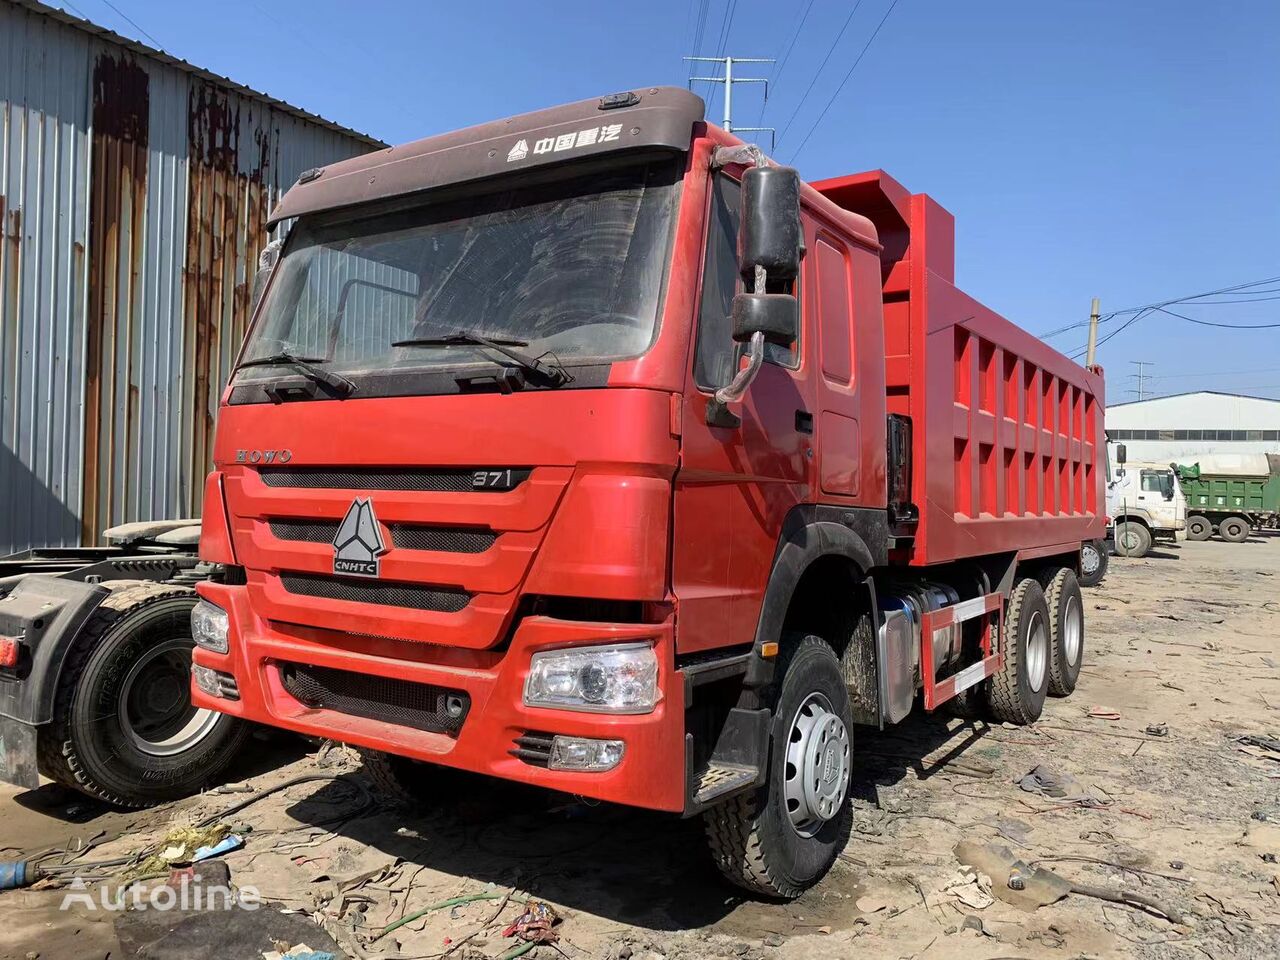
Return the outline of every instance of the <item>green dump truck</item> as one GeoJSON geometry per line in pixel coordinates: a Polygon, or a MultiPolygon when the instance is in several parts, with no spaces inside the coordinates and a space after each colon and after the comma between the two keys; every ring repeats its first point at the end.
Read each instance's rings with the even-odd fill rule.
{"type": "Polygon", "coordinates": [[[1222,454],[1205,456],[1194,464],[1174,464],[1188,504],[1188,540],[1206,540],[1216,532],[1228,542],[1243,542],[1252,530],[1280,527],[1280,454],[1222,454]]]}

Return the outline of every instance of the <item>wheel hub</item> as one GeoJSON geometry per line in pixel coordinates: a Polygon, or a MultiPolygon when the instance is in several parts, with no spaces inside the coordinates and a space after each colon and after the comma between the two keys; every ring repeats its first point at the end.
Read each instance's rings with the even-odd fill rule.
{"type": "Polygon", "coordinates": [[[1083,619],[1080,604],[1076,597],[1072,596],[1069,600],[1062,624],[1064,652],[1068,663],[1074,666],[1080,658],[1083,634],[1083,619]]]}
{"type": "Polygon", "coordinates": [[[1095,573],[1099,565],[1100,558],[1096,549],[1090,545],[1082,547],[1081,558],[1082,571],[1087,574],[1095,573]]]}
{"type": "Polygon", "coordinates": [[[824,824],[836,816],[844,802],[850,778],[850,741],[847,729],[825,696],[815,692],[807,698],[793,719],[787,746],[785,793],[787,812],[793,828],[802,836],[811,836],[824,824]]]}
{"type": "Polygon", "coordinates": [[[1037,611],[1028,625],[1026,644],[1027,678],[1032,690],[1039,691],[1043,686],[1048,663],[1049,647],[1048,631],[1044,619],[1037,611]]]}
{"type": "Polygon", "coordinates": [[[170,756],[188,749],[206,736],[217,725],[218,713],[193,707],[188,696],[192,643],[189,638],[175,637],[159,643],[143,653],[131,666],[121,686],[117,714],[122,729],[136,749],[153,756],[170,756]]]}

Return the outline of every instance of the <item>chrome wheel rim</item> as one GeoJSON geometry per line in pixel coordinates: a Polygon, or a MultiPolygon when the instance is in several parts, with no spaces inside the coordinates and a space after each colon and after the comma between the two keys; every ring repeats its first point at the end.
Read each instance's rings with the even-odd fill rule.
{"type": "Polygon", "coordinates": [[[850,740],[847,728],[823,693],[811,693],[793,717],[788,736],[784,777],[784,795],[788,817],[795,832],[802,837],[810,837],[838,814],[846,797],[850,776],[850,740]]]}
{"type": "Polygon", "coordinates": [[[1092,544],[1082,545],[1081,558],[1082,571],[1086,574],[1091,574],[1097,571],[1100,561],[1099,553],[1092,544]]]}
{"type": "Polygon", "coordinates": [[[1078,599],[1073,596],[1069,598],[1062,625],[1064,651],[1067,663],[1074,666],[1078,661],[1081,653],[1083,636],[1083,624],[1082,611],[1078,599]]]}
{"type": "Polygon", "coordinates": [[[194,707],[190,699],[190,681],[192,641],[188,638],[175,637],[156,644],[136,660],[125,677],[118,701],[118,720],[128,739],[136,749],[151,756],[168,757],[187,750],[208,736],[218,721],[218,713],[194,707]]]}
{"type": "Polygon", "coordinates": [[[1043,616],[1037,611],[1032,616],[1028,625],[1026,641],[1027,676],[1032,690],[1038,691],[1043,687],[1047,666],[1049,646],[1049,636],[1043,616]]]}

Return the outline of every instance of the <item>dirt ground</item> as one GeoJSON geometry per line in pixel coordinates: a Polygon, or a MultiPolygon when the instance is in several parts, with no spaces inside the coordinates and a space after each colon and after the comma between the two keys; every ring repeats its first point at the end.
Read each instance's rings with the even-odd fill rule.
{"type": "MultiPolygon", "coordinates": [[[[256,887],[269,902],[254,917],[275,939],[368,958],[500,958],[518,942],[501,937],[524,894],[551,904],[561,917],[557,947],[539,946],[529,956],[647,960],[715,957],[780,960],[857,956],[867,958],[1105,958],[1280,957],[1280,753],[1239,741],[1245,735],[1280,736],[1280,537],[1261,537],[1237,546],[1215,541],[1160,547],[1146,560],[1113,559],[1108,580],[1086,594],[1086,664],[1075,696],[1049,702],[1041,722],[1023,729],[920,714],[894,729],[856,731],[855,816],[846,852],[826,880],[794,904],[753,903],[719,881],[703,849],[699,823],[580,801],[508,784],[443,774],[433,783],[439,794],[425,811],[411,814],[375,799],[350,753],[264,733],[232,776],[255,791],[313,775],[221,819],[246,837],[245,847],[224,857],[236,885],[256,887]],[[1007,845],[1025,863],[1050,868],[1076,885],[1142,893],[1180,915],[1175,925],[1162,912],[1076,895],[1027,911],[986,895],[980,878],[964,875],[952,849],[963,840],[1007,845]],[[1059,803],[1020,788],[1018,781],[1039,764],[1076,777],[1086,799],[1059,803]],[[438,909],[373,941],[381,927],[445,899],[477,894],[491,898],[438,909]]],[[[0,893],[0,957],[57,959],[130,956],[258,959],[250,931],[237,940],[237,917],[183,930],[200,917],[153,915],[144,929],[131,914],[56,909],[65,890],[0,893]]],[[[93,847],[73,860],[84,865],[136,853],[173,829],[242,803],[251,793],[213,793],[142,814],[110,811],[53,787],[0,794],[0,845],[26,850],[93,847]]],[[[84,875],[102,877],[119,868],[84,866],[84,875]]]]}

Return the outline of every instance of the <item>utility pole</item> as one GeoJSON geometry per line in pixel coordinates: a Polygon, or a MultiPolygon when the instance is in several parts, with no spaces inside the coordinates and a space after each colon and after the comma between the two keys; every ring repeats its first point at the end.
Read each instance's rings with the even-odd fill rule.
{"type": "Polygon", "coordinates": [[[1099,298],[1095,297],[1092,301],[1086,359],[1086,368],[1091,367],[1095,365],[1096,356],[1097,334],[1100,316],[1100,309],[1099,298]]]}
{"type": "Polygon", "coordinates": [[[1144,383],[1151,377],[1145,374],[1145,368],[1155,364],[1150,361],[1129,361],[1137,367],[1136,373],[1130,376],[1136,378],[1137,384],[1136,390],[1130,390],[1129,393],[1136,393],[1139,401],[1145,399],[1144,383]]]}
{"type": "Polygon", "coordinates": [[[768,96],[768,82],[767,78],[739,77],[733,75],[734,64],[773,64],[775,60],[766,58],[703,57],[693,56],[682,58],[687,61],[723,64],[724,72],[722,76],[707,76],[691,77],[688,82],[690,89],[695,82],[723,83],[724,87],[724,108],[722,125],[726,131],[739,133],[756,132],[769,132],[771,137],[771,152],[774,148],[775,130],[771,127],[742,127],[734,128],[732,124],[732,93],[734,83],[764,83],[764,99],[767,104],[768,96]]]}

